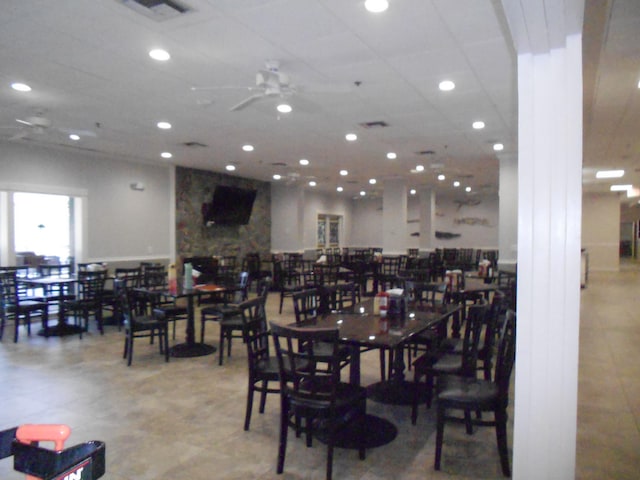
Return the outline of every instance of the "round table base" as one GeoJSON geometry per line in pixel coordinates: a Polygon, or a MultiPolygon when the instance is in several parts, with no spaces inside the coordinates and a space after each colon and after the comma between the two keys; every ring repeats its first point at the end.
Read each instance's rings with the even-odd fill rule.
{"type": "MultiPolygon", "coordinates": [[[[413,382],[405,381],[392,381],[383,381],[367,386],[367,398],[380,403],[395,405],[412,405],[415,393],[413,382]]],[[[420,388],[419,393],[419,403],[424,403],[426,400],[426,393],[424,388],[420,388]]]]}
{"type": "Polygon", "coordinates": [[[186,343],[182,343],[170,347],[170,354],[172,357],[183,358],[203,356],[209,355],[214,353],[217,349],[215,346],[202,343],[196,343],[190,344],[186,343]]]}
{"type": "MultiPolygon", "coordinates": [[[[353,422],[338,431],[335,443],[335,447],[350,449],[358,449],[362,448],[369,449],[379,447],[388,444],[396,438],[398,431],[396,426],[391,422],[383,418],[368,414],[360,421],[353,422]]],[[[314,435],[320,441],[326,444],[326,435],[321,431],[314,435]]]]}

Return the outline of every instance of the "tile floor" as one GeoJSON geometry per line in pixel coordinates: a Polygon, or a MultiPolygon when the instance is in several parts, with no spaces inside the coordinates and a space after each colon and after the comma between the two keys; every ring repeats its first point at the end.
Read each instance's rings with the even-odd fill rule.
{"type": "MultiPolygon", "coordinates": [[[[112,480],[181,479],[324,479],[326,451],[318,442],[309,450],[300,439],[290,438],[284,476],[275,475],[279,407],[277,396],[269,396],[265,415],[258,415],[256,407],[249,433],[242,430],[246,393],[246,353],[241,342],[235,341],[232,357],[219,367],[216,356],[172,360],[166,364],[155,348],[138,341],[132,366],[128,369],[122,357],[123,333],[110,326],[103,337],[92,331],[83,337],[47,338],[22,336],[18,345],[6,337],[0,345],[0,429],[27,423],[66,423],[74,429],[68,445],[95,439],[107,442],[107,472],[103,478],[112,480]]],[[[588,287],[582,291],[582,314],[576,479],[637,479],[640,471],[640,348],[639,296],[640,268],[626,264],[620,273],[592,273],[588,287]]],[[[388,406],[368,401],[368,412],[391,420],[399,429],[398,437],[389,445],[368,451],[365,461],[360,461],[355,451],[337,450],[334,465],[334,478],[371,480],[385,478],[408,479],[501,478],[493,429],[480,429],[472,436],[465,435],[462,426],[446,426],[442,472],[433,471],[434,415],[422,408],[417,426],[410,425],[409,407],[388,406]]],[[[363,357],[363,384],[378,380],[378,352],[370,352],[363,357]]],[[[268,304],[269,319],[284,322],[293,321],[292,309],[289,303],[281,316],[277,312],[277,294],[271,294],[268,304]]],[[[8,480],[25,478],[12,470],[11,459],[0,460],[0,478],[8,480]]],[[[207,328],[207,341],[217,344],[217,329],[207,328]]]]}

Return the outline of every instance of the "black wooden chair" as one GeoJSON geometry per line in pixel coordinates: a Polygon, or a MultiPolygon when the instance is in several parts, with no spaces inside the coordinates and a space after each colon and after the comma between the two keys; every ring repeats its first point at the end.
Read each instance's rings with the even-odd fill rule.
{"type": "Polygon", "coordinates": [[[106,277],[106,271],[83,271],[78,273],[77,292],[74,299],[62,302],[62,308],[66,315],[74,318],[75,322],[81,326],[80,334],[81,339],[83,331],[88,331],[89,327],[89,319],[91,315],[95,318],[100,334],[104,334],[102,305],[102,300],[106,277]]]}
{"type": "Polygon", "coordinates": [[[293,268],[290,264],[287,268],[283,265],[283,261],[279,260],[274,262],[274,279],[276,279],[277,283],[276,287],[280,294],[279,311],[280,315],[282,312],[283,305],[285,297],[291,297],[294,293],[302,291],[304,288],[303,282],[301,280],[301,273],[297,268],[293,268]]]}
{"type": "Polygon", "coordinates": [[[134,340],[140,338],[149,338],[152,344],[155,337],[158,336],[158,341],[160,353],[164,354],[166,363],[169,361],[168,334],[167,322],[164,320],[162,311],[154,312],[153,316],[147,315],[137,315],[131,307],[129,297],[126,286],[126,281],[122,279],[114,279],[114,290],[116,298],[119,303],[119,311],[121,312],[125,329],[125,339],[123,357],[127,359],[127,365],[131,366],[133,355],[134,340]]]}
{"type": "Polygon", "coordinates": [[[20,288],[17,277],[17,271],[13,269],[0,270],[0,340],[2,339],[5,327],[8,320],[13,319],[15,328],[14,337],[14,342],[18,342],[19,332],[19,328],[21,320],[27,327],[27,332],[29,336],[31,332],[31,315],[40,314],[45,336],[48,336],[48,305],[46,301],[25,298],[20,295],[20,288]]]}
{"type": "Polygon", "coordinates": [[[460,354],[448,352],[427,352],[416,359],[413,364],[414,374],[414,394],[411,417],[412,423],[416,423],[421,390],[426,388],[426,400],[427,408],[430,408],[432,399],[434,380],[445,375],[457,375],[476,377],[478,343],[488,310],[488,304],[471,306],[465,327],[463,341],[463,348],[460,354]],[[425,384],[421,383],[421,377],[426,377],[425,384]]]}
{"type": "Polygon", "coordinates": [[[267,393],[280,393],[279,383],[277,387],[270,387],[269,382],[279,382],[279,370],[276,358],[270,355],[269,341],[270,335],[268,327],[265,308],[268,289],[260,296],[244,302],[239,305],[243,328],[243,340],[247,347],[248,369],[248,390],[244,429],[248,432],[250,425],[254,393],[259,392],[260,396],[259,412],[264,414],[267,393]]]}
{"type": "MultiPolygon", "coordinates": [[[[339,330],[288,327],[271,323],[271,328],[279,366],[281,397],[280,435],[278,452],[277,473],[283,473],[289,428],[293,427],[298,435],[304,430],[309,447],[313,436],[322,435],[327,445],[326,479],[331,480],[334,448],[339,434],[349,424],[365,421],[366,409],[366,388],[357,385],[340,382],[339,347],[339,330]],[[323,344],[333,346],[325,353],[320,353],[314,346],[323,344]],[[301,349],[297,348],[302,344],[306,346],[301,349]]],[[[359,447],[360,459],[365,459],[365,447],[359,447]]]]}
{"type": "Polygon", "coordinates": [[[516,319],[515,312],[509,310],[499,338],[494,381],[479,379],[474,376],[444,376],[438,386],[437,405],[436,444],[434,466],[435,470],[440,470],[441,464],[444,435],[444,427],[446,422],[464,422],[467,426],[467,433],[472,433],[471,425],[486,426],[494,426],[496,430],[497,443],[503,475],[507,477],[511,476],[507,439],[507,409],[509,402],[509,394],[510,380],[515,359],[515,341],[516,319]],[[472,419],[471,412],[493,412],[493,419],[485,420],[480,416],[472,419]],[[455,416],[448,413],[452,410],[463,411],[463,417],[455,416]]]}
{"type": "MultiPolygon", "coordinates": [[[[138,301],[138,313],[151,315],[154,310],[162,310],[164,320],[172,325],[172,337],[175,341],[176,335],[176,323],[180,320],[187,320],[188,314],[186,306],[178,305],[175,299],[167,298],[160,294],[148,293],[139,293],[136,297],[138,301]]],[[[159,290],[167,287],[167,273],[164,265],[145,265],[142,270],[141,287],[150,290],[157,289],[159,290]]]]}

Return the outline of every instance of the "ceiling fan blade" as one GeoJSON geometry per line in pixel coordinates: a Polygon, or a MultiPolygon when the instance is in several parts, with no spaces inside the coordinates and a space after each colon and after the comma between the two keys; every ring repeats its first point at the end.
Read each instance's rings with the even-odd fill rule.
{"type": "Polygon", "coordinates": [[[33,126],[35,125],[31,122],[24,120],[16,118],[16,122],[17,122],[24,125],[29,126],[33,126]]]}
{"type": "Polygon", "coordinates": [[[264,98],[265,94],[263,93],[259,93],[261,94],[255,94],[247,98],[230,108],[230,111],[237,111],[242,109],[248,105],[262,98],[264,98]]]}

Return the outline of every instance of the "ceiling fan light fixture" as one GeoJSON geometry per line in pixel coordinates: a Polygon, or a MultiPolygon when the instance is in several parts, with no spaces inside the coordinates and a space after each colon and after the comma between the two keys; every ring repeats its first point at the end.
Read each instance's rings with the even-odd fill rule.
{"type": "Polygon", "coordinates": [[[338,186],[336,189],[337,192],[342,192],[344,190],[342,186],[338,186]]]}
{"type": "Polygon", "coordinates": [[[281,179],[282,178],[280,174],[275,174],[271,177],[276,181],[281,179]]]}
{"type": "Polygon", "coordinates": [[[457,188],[460,187],[460,182],[458,181],[454,181],[453,183],[453,187],[457,188]]]}
{"type": "Polygon", "coordinates": [[[303,159],[305,158],[301,159],[300,158],[299,163],[300,165],[305,166],[309,165],[309,163],[310,163],[308,159],[303,159]]]}
{"type": "Polygon", "coordinates": [[[416,189],[411,189],[409,193],[411,194],[409,195],[416,195],[417,192],[416,189]]]}
{"type": "Polygon", "coordinates": [[[346,176],[348,175],[348,171],[343,169],[344,170],[340,170],[339,174],[342,176],[346,176]]]}
{"type": "Polygon", "coordinates": [[[472,190],[470,186],[467,186],[465,189],[465,191],[468,193],[472,191],[470,190],[472,190]]]}
{"type": "Polygon", "coordinates": [[[312,187],[314,187],[318,184],[314,181],[312,180],[308,182],[308,185],[312,187]]]}
{"type": "Polygon", "coordinates": [[[369,184],[374,185],[378,182],[377,181],[375,178],[371,178],[370,180],[369,178],[369,184]]]}
{"type": "Polygon", "coordinates": [[[422,165],[416,165],[415,169],[417,172],[421,172],[424,171],[425,167],[422,165]]]}
{"type": "Polygon", "coordinates": [[[366,0],[364,3],[366,10],[372,13],[379,13],[383,12],[387,10],[389,6],[388,0],[366,0]]]}
{"type": "Polygon", "coordinates": [[[227,165],[226,165],[225,169],[228,171],[234,171],[236,170],[236,166],[231,164],[227,165]]]}
{"type": "Polygon", "coordinates": [[[283,104],[280,104],[276,107],[278,112],[283,113],[288,113],[292,112],[292,108],[291,105],[285,103],[281,103],[283,104]]]}
{"type": "Polygon", "coordinates": [[[17,91],[24,92],[29,92],[32,90],[30,86],[26,84],[18,82],[15,82],[11,84],[11,88],[17,91]]]}
{"type": "Polygon", "coordinates": [[[438,180],[440,181],[444,181],[446,178],[444,174],[439,174],[437,177],[438,180]]]}
{"type": "Polygon", "coordinates": [[[504,145],[501,143],[495,143],[493,146],[493,150],[496,151],[502,151],[504,149],[504,145]]]}

